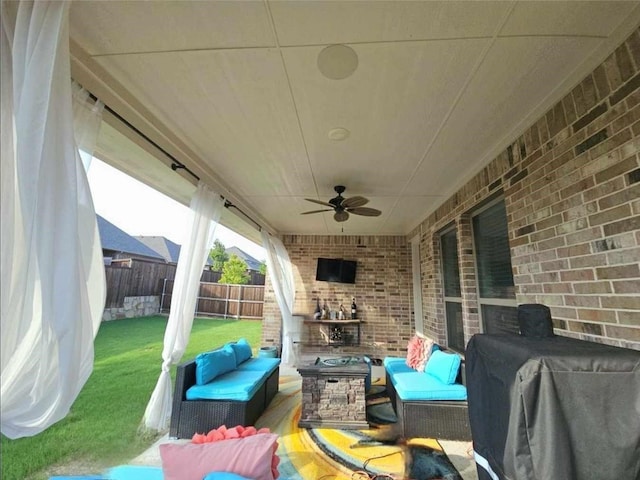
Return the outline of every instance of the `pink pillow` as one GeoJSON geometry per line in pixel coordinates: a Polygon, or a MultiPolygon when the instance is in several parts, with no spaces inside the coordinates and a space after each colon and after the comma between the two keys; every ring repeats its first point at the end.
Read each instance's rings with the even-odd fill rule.
{"type": "Polygon", "coordinates": [[[406,364],[413,369],[417,369],[418,365],[422,362],[424,362],[424,340],[419,337],[414,335],[409,341],[407,347],[407,353],[406,364]]]}
{"type": "Polygon", "coordinates": [[[434,343],[432,339],[415,335],[408,341],[406,364],[410,367],[420,372],[424,372],[426,364],[431,354],[434,343]]]}
{"type": "Polygon", "coordinates": [[[272,469],[274,452],[277,448],[277,435],[273,434],[262,433],[243,438],[239,438],[199,444],[160,444],[160,454],[162,461],[162,467],[165,480],[202,480],[205,475],[214,471],[221,471],[233,473],[256,480],[274,480],[272,469]]]}
{"type": "MultiPolygon", "coordinates": [[[[228,429],[225,424],[215,429],[213,429],[206,434],[195,433],[192,438],[192,443],[199,444],[215,442],[227,439],[243,438],[263,433],[270,433],[269,428],[262,428],[258,430],[253,426],[243,427],[245,426],[239,425],[228,429]]],[[[276,453],[278,446],[277,440],[273,448],[273,457],[271,463],[272,475],[275,480],[279,477],[278,467],[280,459],[276,453]]]]}
{"type": "Polygon", "coordinates": [[[423,353],[420,360],[417,365],[416,370],[420,372],[425,372],[425,367],[431,355],[433,348],[434,344],[433,340],[424,337],[422,346],[423,350],[423,353]]]}

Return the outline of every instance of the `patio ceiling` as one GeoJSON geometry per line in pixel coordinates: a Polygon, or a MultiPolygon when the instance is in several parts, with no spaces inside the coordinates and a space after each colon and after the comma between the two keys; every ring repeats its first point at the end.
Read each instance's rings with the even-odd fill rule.
{"type": "MultiPolygon", "coordinates": [[[[605,58],[640,24],[640,4],[634,1],[474,2],[384,2],[270,1],[190,2],[78,1],[71,6],[70,25],[73,76],[131,124],[272,232],[306,234],[348,234],[407,234],[605,58]],[[301,216],[301,212],[322,208],[303,199],[329,200],[337,183],[347,186],[345,197],[361,195],[370,199],[368,206],[383,211],[380,217],[352,216],[346,223],[335,223],[331,213],[301,216]],[[330,79],[321,73],[318,59],[325,46],[346,44],[357,54],[357,69],[345,79],[330,79]],[[349,130],[345,140],[331,140],[328,133],[337,127],[349,130]]],[[[107,113],[97,156],[186,204],[194,188],[189,174],[178,175],[167,167],[172,161],[107,113]]],[[[222,223],[250,238],[257,239],[253,226],[228,213],[222,223]]],[[[329,55],[328,63],[339,62],[340,58],[329,55]]]]}

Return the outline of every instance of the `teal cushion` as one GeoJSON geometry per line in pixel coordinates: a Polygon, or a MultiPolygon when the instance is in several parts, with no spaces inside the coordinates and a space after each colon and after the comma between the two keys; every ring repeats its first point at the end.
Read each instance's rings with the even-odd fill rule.
{"type": "Polygon", "coordinates": [[[114,467],[107,471],[105,478],[112,480],[163,480],[164,476],[161,467],[140,466],[132,465],[122,465],[114,467]]]}
{"type": "Polygon", "coordinates": [[[236,361],[237,365],[239,365],[252,357],[252,352],[251,347],[246,339],[240,338],[237,342],[233,342],[228,344],[232,347],[236,356],[236,361]]]}
{"type": "Polygon", "coordinates": [[[413,371],[412,373],[401,373],[395,374],[393,378],[395,389],[399,397],[404,401],[417,400],[423,400],[427,401],[434,400],[467,400],[467,391],[465,386],[461,384],[446,384],[431,375],[413,371]]]}
{"type": "Polygon", "coordinates": [[[226,345],[220,349],[199,354],[195,359],[196,365],[196,385],[205,385],[217,377],[236,368],[236,357],[234,351],[230,346],[226,345]]]}
{"type": "Polygon", "coordinates": [[[234,473],[226,472],[211,472],[204,477],[203,480],[252,480],[245,477],[241,476],[234,473]]]}
{"type": "Polygon", "coordinates": [[[271,374],[280,364],[281,360],[278,358],[265,358],[258,357],[256,358],[252,358],[238,365],[237,370],[257,371],[266,373],[271,374]]]}
{"type": "Polygon", "coordinates": [[[71,476],[57,476],[49,477],[49,480],[110,480],[107,478],[102,476],[86,475],[75,475],[71,476]]]}
{"type": "Polygon", "coordinates": [[[397,373],[406,373],[417,372],[406,364],[406,357],[384,357],[383,364],[387,372],[392,376],[397,373]]]}
{"type": "Polygon", "coordinates": [[[454,353],[446,353],[440,350],[437,350],[432,353],[427,362],[424,373],[428,374],[438,379],[445,384],[454,384],[461,364],[461,359],[459,355],[454,353]]]}
{"type": "Polygon", "coordinates": [[[247,401],[253,397],[262,384],[265,377],[266,373],[258,371],[234,370],[223,375],[217,377],[211,382],[205,385],[193,385],[186,391],[186,400],[200,400],[204,399],[213,400],[224,400],[247,401]]]}

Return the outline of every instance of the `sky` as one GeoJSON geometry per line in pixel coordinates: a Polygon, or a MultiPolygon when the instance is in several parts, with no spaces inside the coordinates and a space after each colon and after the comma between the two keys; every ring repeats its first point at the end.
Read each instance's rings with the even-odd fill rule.
{"type": "MultiPolygon", "coordinates": [[[[132,236],[163,236],[178,244],[184,244],[184,235],[188,233],[188,228],[189,208],[99,160],[95,157],[89,166],[88,177],[96,213],[132,236]]],[[[266,256],[262,247],[221,225],[217,225],[214,238],[222,242],[227,248],[235,246],[239,248],[260,261],[264,261],[266,256]]]]}

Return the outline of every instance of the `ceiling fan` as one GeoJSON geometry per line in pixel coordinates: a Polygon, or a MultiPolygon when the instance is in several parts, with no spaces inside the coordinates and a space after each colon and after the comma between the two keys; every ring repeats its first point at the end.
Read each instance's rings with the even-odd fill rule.
{"type": "Polygon", "coordinates": [[[335,211],[334,218],[337,222],[345,222],[349,217],[349,213],[364,216],[379,216],[382,211],[372,208],[362,207],[370,201],[362,196],[356,196],[349,198],[344,198],[341,194],[345,191],[346,187],[339,185],[334,187],[334,189],[338,195],[327,202],[306,198],[305,200],[331,208],[327,209],[315,210],[302,213],[303,215],[331,211],[332,208],[335,211]]]}

